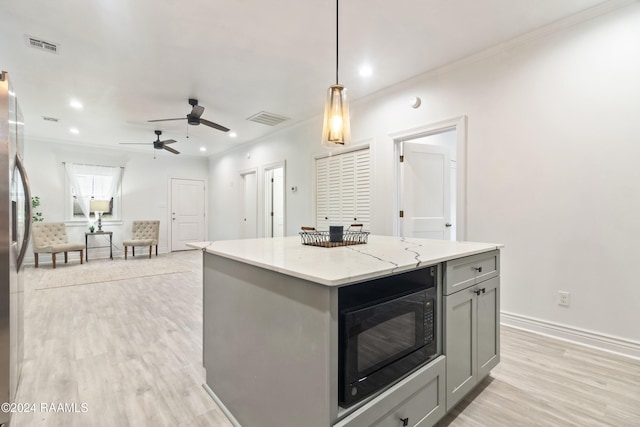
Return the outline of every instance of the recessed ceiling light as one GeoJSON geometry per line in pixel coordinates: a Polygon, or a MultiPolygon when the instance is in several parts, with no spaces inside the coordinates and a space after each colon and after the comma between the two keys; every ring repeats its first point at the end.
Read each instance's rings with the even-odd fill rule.
{"type": "Polygon", "coordinates": [[[75,134],[79,134],[79,130],[76,128],[71,128],[69,129],[70,133],[75,134]]]}
{"type": "Polygon", "coordinates": [[[234,138],[238,137],[237,136],[237,133],[235,132],[230,132],[229,135],[229,137],[234,138]]]}
{"type": "Polygon", "coordinates": [[[360,67],[359,72],[360,76],[364,77],[368,77],[372,75],[372,71],[373,72],[371,67],[367,65],[360,67]]]}
{"type": "Polygon", "coordinates": [[[79,110],[83,109],[83,105],[80,101],[73,99],[75,100],[71,100],[69,105],[73,108],[79,110]]]}
{"type": "Polygon", "coordinates": [[[205,147],[200,147],[200,151],[202,152],[206,152],[207,151],[205,147]]]}

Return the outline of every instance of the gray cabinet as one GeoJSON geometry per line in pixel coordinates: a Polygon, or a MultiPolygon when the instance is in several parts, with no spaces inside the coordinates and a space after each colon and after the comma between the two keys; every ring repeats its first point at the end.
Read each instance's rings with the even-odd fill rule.
{"type": "Polygon", "coordinates": [[[482,380],[499,361],[499,312],[500,304],[499,253],[496,251],[447,262],[445,277],[445,293],[450,292],[444,296],[445,316],[445,329],[444,352],[446,358],[446,401],[447,411],[451,410],[458,402],[482,380]]]}

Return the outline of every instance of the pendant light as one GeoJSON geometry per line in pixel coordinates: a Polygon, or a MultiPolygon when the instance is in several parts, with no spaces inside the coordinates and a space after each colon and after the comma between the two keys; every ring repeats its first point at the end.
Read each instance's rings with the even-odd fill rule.
{"type": "Polygon", "coordinates": [[[339,48],[338,27],[339,21],[338,0],[336,0],[336,84],[329,87],[326,100],[324,116],[322,141],[322,145],[326,147],[340,147],[349,144],[351,140],[349,110],[346,92],[346,88],[338,83],[338,70],[339,48]]]}

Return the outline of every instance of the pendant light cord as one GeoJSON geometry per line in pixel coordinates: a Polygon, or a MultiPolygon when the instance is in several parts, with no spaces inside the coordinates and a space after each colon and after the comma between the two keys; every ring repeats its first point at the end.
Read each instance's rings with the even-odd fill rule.
{"type": "Polygon", "coordinates": [[[339,0],[336,0],[336,85],[339,85],[338,81],[339,57],[339,0]]]}

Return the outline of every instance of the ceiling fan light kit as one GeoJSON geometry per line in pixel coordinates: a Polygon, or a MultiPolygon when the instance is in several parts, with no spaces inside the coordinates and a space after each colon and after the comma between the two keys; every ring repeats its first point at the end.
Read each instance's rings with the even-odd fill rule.
{"type": "Polygon", "coordinates": [[[337,147],[341,147],[349,144],[351,139],[349,110],[345,86],[339,84],[338,78],[339,62],[339,0],[336,0],[336,84],[329,87],[326,99],[323,126],[322,145],[330,148],[337,147]]]}

